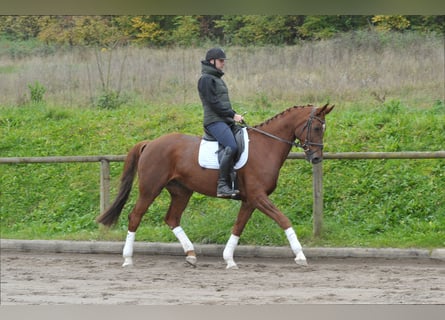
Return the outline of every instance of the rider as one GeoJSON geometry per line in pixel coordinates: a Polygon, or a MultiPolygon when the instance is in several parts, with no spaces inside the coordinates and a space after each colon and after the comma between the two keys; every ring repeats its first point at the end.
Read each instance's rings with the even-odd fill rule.
{"type": "Polygon", "coordinates": [[[233,197],[239,194],[239,190],[235,190],[229,185],[230,181],[229,175],[233,168],[234,164],[234,158],[237,152],[237,145],[231,129],[232,124],[243,121],[242,115],[236,113],[232,108],[226,84],[222,79],[224,66],[227,59],[224,51],[220,48],[213,48],[207,51],[205,59],[201,61],[202,70],[202,74],[198,82],[198,89],[204,112],[204,119],[203,123],[205,130],[213,136],[224,148],[223,156],[220,161],[220,165],[219,176],[217,186],[217,197],[233,197]]]}

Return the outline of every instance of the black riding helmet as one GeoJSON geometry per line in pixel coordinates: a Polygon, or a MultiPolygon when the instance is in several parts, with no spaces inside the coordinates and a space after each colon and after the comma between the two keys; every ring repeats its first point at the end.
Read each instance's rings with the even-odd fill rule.
{"type": "Polygon", "coordinates": [[[208,61],[209,61],[213,59],[220,59],[227,60],[225,53],[222,48],[213,48],[207,51],[205,59],[208,61]]]}

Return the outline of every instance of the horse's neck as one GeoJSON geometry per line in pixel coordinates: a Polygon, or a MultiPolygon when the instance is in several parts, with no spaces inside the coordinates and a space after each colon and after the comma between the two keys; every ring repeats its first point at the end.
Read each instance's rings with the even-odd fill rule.
{"type": "Polygon", "coordinates": [[[298,127],[301,126],[302,127],[306,121],[304,119],[303,109],[299,108],[291,109],[280,115],[257,127],[264,131],[276,136],[289,141],[294,141],[295,137],[295,132],[298,131],[298,127]]]}
{"type": "MultiPolygon", "coordinates": [[[[257,128],[284,140],[291,142],[295,141],[295,132],[300,125],[302,128],[305,122],[303,114],[297,110],[290,110],[283,114],[281,114],[261,125],[257,126],[257,128]]],[[[279,161],[282,164],[286,158],[291,148],[291,144],[260,134],[258,137],[262,140],[261,144],[266,147],[261,149],[265,151],[263,152],[276,154],[279,161]]]]}

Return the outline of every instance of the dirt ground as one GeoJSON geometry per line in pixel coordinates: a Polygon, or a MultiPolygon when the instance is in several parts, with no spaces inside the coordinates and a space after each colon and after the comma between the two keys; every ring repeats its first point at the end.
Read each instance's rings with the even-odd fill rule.
{"type": "Polygon", "coordinates": [[[107,254],[54,254],[1,252],[1,305],[103,304],[126,305],[249,305],[272,304],[445,304],[445,265],[443,261],[425,259],[411,260],[393,260],[361,258],[335,259],[310,259],[308,267],[298,267],[292,259],[236,258],[239,270],[226,270],[222,258],[208,257],[198,257],[198,264],[196,268],[187,265],[182,256],[134,255],[135,267],[123,268],[121,255],[107,254]]]}

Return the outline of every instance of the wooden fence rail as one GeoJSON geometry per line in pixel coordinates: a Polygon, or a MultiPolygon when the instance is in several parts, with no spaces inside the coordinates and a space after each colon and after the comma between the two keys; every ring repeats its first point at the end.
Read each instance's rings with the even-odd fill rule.
{"type": "MultiPolygon", "coordinates": [[[[121,162],[125,160],[126,155],[103,155],[101,156],[64,156],[42,157],[12,157],[0,158],[0,164],[15,164],[38,163],[59,163],[82,162],[100,162],[100,209],[102,213],[108,206],[110,202],[110,162],[121,162]]],[[[325,160],[333,159],[338,160],[388,159],[437,159],[441,158],[445,159],[445,151],[436,151],[434,152],[351,152],[333,153],[325,152],[323,156],[325,160]]],[[[313,166],[313,234],[316,238],[321,235],[323,220],[323,177],[322,162],[313,166]]],[[[304,153],[291,152],[286,159],[305,159],[304,153]]]]}

